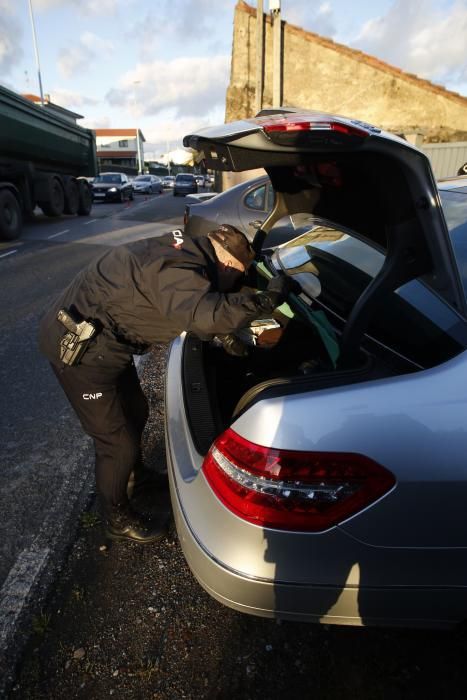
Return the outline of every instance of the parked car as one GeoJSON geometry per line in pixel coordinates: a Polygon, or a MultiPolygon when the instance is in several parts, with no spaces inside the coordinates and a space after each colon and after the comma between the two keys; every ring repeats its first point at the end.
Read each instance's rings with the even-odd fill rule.
{"type": "Polygon", "coordinates": [[[160,194],[163,190],[162,180],[158,177],[154,175],[149,174],[147,175],[140,175],[134,178],[132,183],[134,192],[137,193],[144,193],[149,194],[156,193],[160,194]]]}
{"type": "Polygon", "coordinates": [[[126,174],[118,173],[109,172],[98,175],[93,181],[92,186],[93,201],[113,201],[122,202],[125,200],[133,200],[133,189],[132,184],[126,174]]]}
{"type": "Polygon", "coordinates": [[[223,167],[231,170],[265,167],[275,192],[276,205],[262,226],[267,238],[283,215],[290,216],[290,240],[261,257],[260,275],[292,275],[303,290],[273,315],[238,333],[250,349],[246,358],[231,357],[215,343],[185,333],[171,344],[166,379],[166,438],[171,497],[179,539],[190,568],[203,587],[218,601],[244,613],[295,620],[360,625],[451,627],[467,618],[467,521],[464,514],[467,495],[467,391],[467,178],[439,184],[442,206],[427,157],[403,140],[361,122],[331,115],[271,109],[256,118],[209,128],[184,138],[184,145],[203,151],[210,169],[222,153],[223,167]]]}
{"type": "MultiPolygon", "coordinates": [[[[252,241],[256,231],[271,211],[275,200],[274,191],[268,176],[264,175],[243,182],[202,202],[186,202],[184,217],[185,232],[192,237],[208,233],[220,224],[227,221],[243,232],[252,241]]],[[[280,242],[276,239],[274,243],[280,242]]]]}
{"type": "Polygon", "coordinates": [[[175,181],[175,176],[169,176],[164,176],[162,179],[163,187],[168,189],[172,189],[174,187],[175,181]]]}
{"type": "Polygon", "coordinates": [[[203,192],[187,195],[185,201],[186,202],[185,211],[186,212],[190,205],[203,203],[215,197],[217,193],[213,192],[203,192]]]}
{"type": "Polygon", "coordinates": [[[197,183],[193,174],[189,173],[180,173],[176,175],[173,191],[174,196],[190,194],[198,192],[198,187],[197,183]]]}
{"type": "Polygon", "coordinates": [[[201,174],[195,174],[195,179],[199,187],[204,187],[205,183],[205,176],[201,174]]]}

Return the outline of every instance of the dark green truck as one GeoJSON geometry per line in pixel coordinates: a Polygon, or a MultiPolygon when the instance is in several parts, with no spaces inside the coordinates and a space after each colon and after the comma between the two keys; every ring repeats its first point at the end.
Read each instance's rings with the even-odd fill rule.
{"type": "Polygon", "coordinates": [[[47,105],[39,106],[0,85],[0,240],[13,240],[20,235],[24,217],[32,216],[36,205],[48,216],[55,217],[64,214],[88,215],[92,206],[92,194],[86,178],[97,175],[97,161],[94,132],[77,125],[73,120],[54,113],[47,105]]]}

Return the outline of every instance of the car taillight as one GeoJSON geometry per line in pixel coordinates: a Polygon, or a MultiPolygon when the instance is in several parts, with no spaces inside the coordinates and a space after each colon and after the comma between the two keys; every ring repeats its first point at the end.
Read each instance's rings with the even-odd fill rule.
{"type": "Polygon", "coordinates": [[[361,138],[367,138],[368,132],[364,130],[341,122],[324,120],[320,121],[307,119],[300,117],[296,118],[286,117],[287,118],[277,119],[269,123],[263,123],[262,126],[266,133],[281,132],[308,132],[312,131],[333,132],[337,132],[351,136],[357,136],[361,138]]]}
{"type": "Polygon", "coordinates": [[[257,525],[279,529],[317,532],[325,530],[339,523],[363,509],[389,491],[396,482],[394,475],[376,462],[362,455],[354,453],[310,452],[274,449],[251,443],[237,434],[231,428],[216,439],[203,463],[202,469],[209,484],[222,503],[238,516],[257,525]]]}

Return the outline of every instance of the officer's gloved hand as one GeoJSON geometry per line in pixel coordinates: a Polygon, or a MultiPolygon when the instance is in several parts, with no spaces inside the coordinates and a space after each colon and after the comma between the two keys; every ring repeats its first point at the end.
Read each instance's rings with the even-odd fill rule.
{"type": "Polygon", "coordinates": [[[286,301],[287,298],[290,293],[300,294],[301,290],[300,284],[290,276],[286,275],[279,275],[279,276],[271,278],[267,286],[267,292],[273,299],[275,307],[279,306],[286,301]]]}
{"type": "Polygon", "coordinates": [[[216,337],[220,342],[224,350],[229,354],[236,357],[246,357],[248,354],[248,350],[246,345],[238,338],[233,334],[228,334],[226,335],[217,335],[216,337]]]}

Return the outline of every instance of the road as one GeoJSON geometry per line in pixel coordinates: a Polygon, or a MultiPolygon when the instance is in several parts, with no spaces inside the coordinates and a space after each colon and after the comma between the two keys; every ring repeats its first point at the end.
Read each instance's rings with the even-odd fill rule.
{"type": "Polygon", "coordinates": [[[44,358],[38,353],[36,340],[38,320],[49,304],[89,260],[113,245],[161,233],[181,225],[185,199],[172,197],[168,192],[161,195],[137,196],[132,204],[95,204],[89,217],[65,217],[50,219],[40,214],[33,223],[27,224],[19,241],[0,244],[0,273],[2,284],[0,307],[0,329],[2,336],[0,347],[0,406],[2,445],[0,456],[1,489],[0,496],[0,658],[20,620],[24,602],[33,596],[40,601],[40,590],[46,588],[76,525],[78,513],[89,496],[93,460],[90,442],[83,434],[44,358]]]}
{"type": "MultiPolygon", "coordinates": [[[[122,241],[155,234],[180,225],[184,201],[166,195],[140,200],[129,208],[121,205],[98,205],[85,219],[40,220],[27,228],[20,244],[0,246],[0,271],[3,284],[0,305],[1,348],[2,486],[0,497],[1,587],[0,632],[5,643],[24,603],[31,603],[24,633],[34,631],[11,691],[11,699],[32,700],[71,698],[97,700],[107,697],[139,700],[296,698],[390,700],[437,697],[459,700],[466,697],[467,677],[464,660],[467,649],[466,631],[450,633],[315,626],[255,618],[224,608],[202,591],[189,572],[174,531],[160,545],[141,548],[130,543],[109,547],[95,518],[95,504],[88,498],[92,481],[90,448],[43,359],[38,355],[35,338],[38,317],[61,288],[95,254],[122,241]],[[71,552],[58,576],[53,577],[69,542],[71,552]],[[45,584],[53,579],[52,597],[44,600],[45,584]]],[[[145,458],[154,466],[164,463],[162,386],[164,371],[164,350],[158,350],[144,364],[142,381],[152,409],[144,441],[145,458]]],[[[0,657],[0,697],[3,683],[13,678],[16,647],[0,657]]]]}

